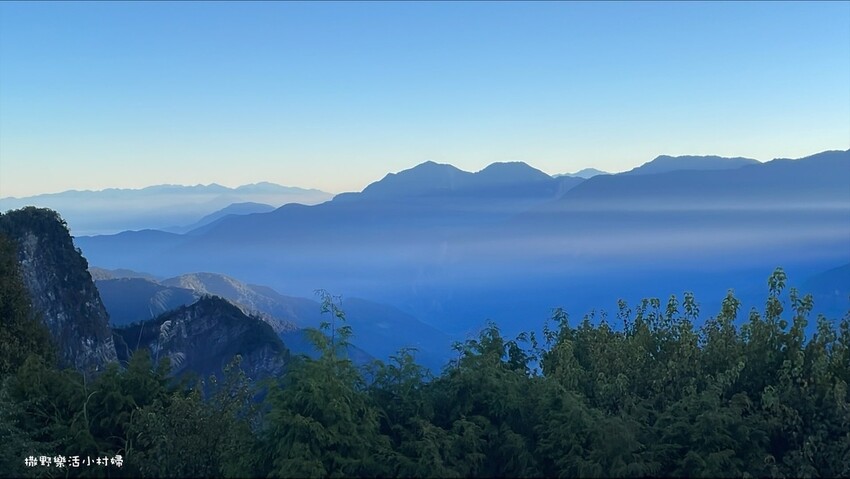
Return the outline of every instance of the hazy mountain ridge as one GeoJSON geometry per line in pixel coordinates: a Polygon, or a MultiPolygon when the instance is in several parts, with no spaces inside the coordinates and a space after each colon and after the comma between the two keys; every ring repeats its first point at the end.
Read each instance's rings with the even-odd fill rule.
{"type": "Polygon", "coordinates": [[[92,266],[89,266],[88,270],[92,277],[92,279],[96,281],[101,280],[127,278],[137,278],[148,279],[154,281],[160,280],[156,276],[146,273],[121,268],[109,270],[92,266]]]}
{"type": "MultiPolygon", "coordinates": [[[[552,200],[585,180],[578,178],[553,178],[523,163],[495,163],[476,173],[465,172],[449,165],[426,162],[404,171],[389,174],[382,179],[369,185],[361,193],[344,193],[336,196],[333,201],[313,206],[287,205],[267,214],[225,218],[190,242],[205,243],[233,239],[237,231],[252,231],[250,241],[269,239],[286,242],[295,241],[305,233],[316,235],[321,243],[333,237],[337,231],[344,230],[351,235],[349,243],[374,241],[374,236],[387,225],[416,224],[419,234],[442,236],[447,228],[474,227],[477,223],[499,221],[536,205],[552,200]]],[[[405,234],[395,230],[394,234],[405,234]]]]}
{"type": "MultiPolygon", "coordinates": [[[[281,340],[271,327],[257,318],[251,318],[223,299],[207,297],[195,298],[193,291],[183,290],[190,305],[178,305],[177,310],[122,328],[111,328],[107,311],[89,272],[87,261],[76,248],[63,220],[55,211],[31,207],[0,214],[0,234],[16,246],[22,285],[26,288],[34,311],[46,326],[58,350],[60,367],[70,367],[88,374],[103,372],[109,363],[125,362],[136,347],[150,347],[154,357],[169,357],[172,362],[172,375],[179,375],[188,370],[201,375],[218,372],[238,354],[244,358],[240,366],[255,379],[281,373],[288,353],[281,340]],[[121,335],[132,330],[132,339],[121,335]]],[[[158,286],[153,281],[141,278],[123,278],[102,281],[125,283],[131,282],[135,285],[158,286]]],[[[154,291],[152,296],[163,301],[158,307],[168,308],[161,291],[154,291]]],[[[99,272],[108,276],[108,270],[99,272]]]]}
{"type": "Polygon", "coordinates": [[[587,179],[594,177],[594,176],[612,174],[608,172],[594,168],[585,168],[573,173],[554,174],[553,177],[561,177],[566,176],[577,177],[587,179]]]}
{"type": "Polygon", "coordinates": [[[176,194],[211,194],[218,195],[229,192],[258,193],[282,193],[286,194],[306,192],[325,193],[318,189],[284,186],[269,182],[260,182],[231,188],[216,183],[191,185],[167,184],[154,185],[141,188],[109,188],[97,190],[78,190],[74,189],[52,193],[46,193],[24,197],[1,197],[0,201],[35,199],[59,197],[96,197],[100,196],[116,198],[128,195],[144,195],[148,193],[165,194],[169,193],[176,194]]]}
{"type": "Polygon", "coordinates": [[[165,286],[154,280],[135,277],[137,278],[120,278],[96,279],[95,284],[99,291],[110,317],[110,324],[114,327],[121,327],[136,322],[153,319],[169,311],[191,304],[199,299],[201,295],[190,289],[165,286]]]}
{"type": "Polygon", "coordinates": [[[197,221],[188,225],[165,228],[162,231],[177,233],[197,232],[197,230],[202,229],[229,215],[244,215],[258,213],[265,213],[275,210],[274,206],[262,203],[248,202],[234,203],[219,210],[209,214],[197,221]]]}
{"type": "Polygon", "coordinates": [[[282,186],[271,183],[259,183],[230,188],[216,184],[191,186],[171,185],[159,185],[138,189],[73,190],[19,198],[0,198],[0,211],[15,209],[30,206],[49,208],[60,212],[68,223],[73,235],[109,234],[121,231],[174,227],[178,225],[191,225],[203,217],[236,203],[252,202],[278,206],[290,203],[317,204],[329,200],[333,195],[319,190],[282,186]]]}
{"type": "Polygon", "coordinates": [[[242,356],[241,367],[252,379],[259,379],[280,374],[288,360],[288,351],[271,326],[257,318],[248,317],[239,308],[222,298],[205,296],[188,306],[184,306],[144,322],[114,329],[116,335],[121,338],[118,348],[120,360],[126,361],[133,352],[140,348],[149,348],[154,359],[169,358],[173,375],[178,376],[189,370],[202,378],[214,373],[220,375],[226,365],[237,355],[242,356]]]}
{"type": "Polygon", "coordinates": [[[387,174],[383,179],[369,184],[360,193],[343,193],[336,196],[333,201],[404,199],[425,196],[451,196],[461,194],[473,195],[487,192],[509,196],[512,192],[524,192],[531,184],[538,189],[534,193],[551,194],[564,181],[553,178],[545,173],[522,162],[511,162],[493,163],[475,173],[461,170],[451,165],[427,161],[409,169],[387,174]]]}
{"type": "MultiPolygon", "coordinates": [[[[269,324],[289,347],[289,341],[295,341],[295,352],[309,353],[309,345],[299,332],[305,328],[319,328],[321,322],[330,320],[321,314],[321,305],[315,300],[283,295],[266,286],[248,285],[228,276],[210,273],[192,273],[156,282],[140,278],[117,278],[96,281],[114,326],[121,327],[133,322],[152,319],[172,310],[189,305],[206,295],[218,296],[232,303],[245,314],[254,316],[269,324]]],[[[450,345],[449,336],[390,306],[356,298],[346,298],[343,302],[348,322],[355,330],[350,353],[361,360],[377,357],[386,359],[403,347],[418,348],[422,363],[438,369],[446,359],[450,345]]]]}
{"type": "MultiPolygon", "coordinates": [[[[683,170],[643,175],[600,175],[587,180],[566,178],[576,183],[559,195],[549,181],[525,182],[491,188],[487,194],[473,194],[456,178],[472,175],[445,165],[424,165],[425,177],[439,180],[413,196],[382,185],[382,195],[397,192],[402,195],[373,198],[360,194],[314,206],[288,205],[269,213],[227,218],[199,236],[161,236],[133,243],[134,258],[127,258],[124,237],[80,238],[80,244],[100,264],[110,267],[157,268],[156,274],[173,275],[187,271],[214,270],[306,297],[317,288],[391,304],[440,329],[457,331],[486,318],[505,319],[511,301],[517,304],[560,304],[566,299],[574,309],[593,307],[589,298],[567,294],[571,287],[590,292],[611,290],[603,286],[619,278],[637,294],[644,289],[680,288],[682,278],[702,282],[709,297],[723,296],[710,285],[737,285],[739,277],[759,281],[779,264],[803,276],[850,260],[847,244],[850,233],[850,151],[828,151],[797,160],[782,159],[725,170],[683,170]],[[693,279],[693,271],[713,272],[712,281],[693,279]],[[486,297],[496,294],[498,301],[487,301],[487,311],[477,308],[486,297]],[[516,194],[528,185],[535,185],[531,195],[516,194]],[[432,188],[453,184],[454,190],[432,188]]],[[[412,174],[408,169],[389,178],[412,174]]]]}
{"type": "MultiPolygon", "coordinates": [[[[822,153],[798,160],[779,160],[728,170],[706,171],[677,171],[648,175],[608,175],[591,178],[567,192],[559,199],[522,213],[481,233],[483,237],[497,238],[506,245],[526,245],[526,260],[540,259],[553,265],[567,263],[586,269],[646,267],[653,263],[670,267],[697,267],[742,264],[769,266],[794,264],[825,256],[833,259],[831,264],[841,263],[849,251],[843,246],[850,235],[850,151],[822,153]]],[[[477,256],[480,260],[495,249],[474,248],[476,237],[462,237],[455,243],[462,247],[464,242],[473,245],[459,252],[463,256],[477,256]]]]}
{"type": "Polygon", "coordinates": [[[779,204],[793,200],[803,204],[812,203],[812,199],[833,199],[846,203],[850,198],[850,188],[846,188],[846,181],[850,176],[850,150],[844,151],[828,151],[795,160],[778,159],[763,163],[758,162],[724,170],[676,170],[644,175],[631,175],[623,174],[594,177],[572,189],[559,199],[559,204],[577,203],[581,201],[591,201],[597,204],[616,204],[624,209],[646,198],[670,201],[673,208],[683,206],[682,201],[700,200],[706,205],[730,204],[745,207],[757,204],[761,206],[771,203],[779,204]]]}
{"type": "Polygon", "coordinates": [[[161,285],[191,290],[200,295],[213,295],[222,297],[230,301],[242,309],[245,314],[253,314],[268,322],[278,334],[296,329],[298,325],[291,316],[281,315],[274,302],[261,293],[256,292],[252,287],[225,275],[209,273],[191,273],[161,281],[161,285]]]}
{"type": "Polygon", "coordinates": [[[183,306],[187,306],[208,295],[221,297],[232,303],[247,315],[255,316],[266,322],[279,334],[297,329],[296,324],[284,316],[269,314],[271,308],[257,303],[263,303],[262,296],[252,292],[249,287],[229,277],[207,273],[195,273],[159,281],[154,279],[141,277],[105,278],[97,280],[96,285],[100,291],[114,326],[121,326],[131,323],[155,318],[162,314],[183,306]]]}
{"type": "Polygon", "coordinates": [[[677,156],[661,155],[649,162],[625,172],[619,174],[624,175],[639,175],[663,173],[672,171],[693,170],[723,170],[734,169],[749,165],[759,164],[760,162],[753,159],[740,157],[700,156],[687,155],[685,156],[677,156]]]}

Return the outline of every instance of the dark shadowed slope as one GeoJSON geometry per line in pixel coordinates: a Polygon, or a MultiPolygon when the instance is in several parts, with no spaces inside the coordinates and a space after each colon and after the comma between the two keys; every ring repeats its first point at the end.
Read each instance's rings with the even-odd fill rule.
{"type": "Polygon", "coordinates": [[[121,328],[115,328],[116,335],[121,338],[117,347],[122,361],[127,359],[134,350],[141,348],[150,349],[153,359],[169,358],[174,376],[190,371],[204,378],[212,373],[220,374],[224,367],[238,354],[242,357],[241,366],[248,375],[255,379],[279,375],[288,360],[288,351],[270,325],[257,318],[247,316],[238,308],[224,299],[215,297],[205,297],[192,304],[162,315],[154,319],[121,328]]]}
{"type": "MultiPolygon", "coordinates": [[[[445,360],[450,349],[450,339],[446,334],[391,306],[356,298],[344,298],[341,305],[346,314],[347,323],[354,329],[352,343],[375,357],[385,359],[404,347],[418,348],[423,364],[439,368],[445,360]]],[[[309,299],[283,295],[268,287],[245,284],[223,275],[207,273],[194,273],[166,280],[163,284],[188,288],[202,293],[222,296],[251,310],[268,314],[281,321],[291,323],[300,328],[318,328],[321,322],[330,320],[321,314],[321,304],[309,299]]]]}

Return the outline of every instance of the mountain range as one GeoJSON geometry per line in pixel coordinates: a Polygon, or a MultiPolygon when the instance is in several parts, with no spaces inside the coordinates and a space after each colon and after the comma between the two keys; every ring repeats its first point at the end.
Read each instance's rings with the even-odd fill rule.
{"type": "MultiPolygon", "coordinates": [[[[125,327],[129,324],[154,319],[169,311],[191,304],[206,296],[216,296],[228,300],[244,314],[258,318],[271,326],[293,353],[311,353],[303,333],[304,328],[319,328],[321,323],[330,319],[322,315],[320,302],[309,299],[283,295],[269,287],[246,284],[225,275],[210,273],[191,273],[159,281],[140,277],[141,273],[127,272],[133,277],[121,277],[120,273],[109,276],[101,269],[94,269],[100,278],[95,283],[108,313],[112,327],[125,327]]],[[[450,348],[450,340],[448,335],[391,306],[357,298],[345,298],[342,303],[346,313],[347,323],[352,326],[355,332],[350,353],[364,363],[376,358],[386,360],[401,348],[416,348],[418,360],[424,365],[438,370],[446,362],[450,348]]]]}
{"type": "Polygon", "coordinates": [[[117,357],[122,363],[126,363],[135,351],[141,349],[149,349],[155,362],[166,357],[171,364],[171,374],[178,376],[190,371],[195,377],[206,378],[213,374],[220,375],[227,365],[238,355],[240,359],[240,366],[249,377],[257,380],[280,375],[288,362],[290,353],[269,324],[255,317],[246,316],[238,307],[220,297],[207,296],[146,321],[114,328],[117,357]]]}
{"type": "MultiPolygon", "coordinates": [[[[44,338],[56,347],[59,367],[69,367],[82,372],[88,377],[100,374],[112,363],[126,364],[130,356],[139,349],[149,349],[155,361],[167,359],[175,376],[188,372],[205,377],[209,374],[218,374],[239,355],[242,359],[240,366],[250,377],[258,379],[279,374],[288,361],[289,352],[271,326],[258,318],[246,315],[236,306],[219,297],[205,296],[157,317],[120,327],[109,324],[109,316],[87,268],[87,261],[76,248],[64,222],[58,214],[52,210],[30,207],[0,214],[0,240],[13,248],[4,248],[3,254],[15,257],[3,259],[6,266],[10,258],[18,271],[3,272],[4,282],[17,279],[26,298],[3,298],[4,307],[22,299],[31,305],[36,320],[44,323],[51,338],[44,338]]],[[[132,281],[149,281],[134,277],[132,281]]],[[[5,311],[16,315],[21,311],[5,311]]]]}
{"type": "Polygon", "coordinates": [[[243,202],[241,203],[233,203],[221,209],[208,214],[192,224],[177,227],[163,228],[164,231],[176,233],[198,232],[227,216],[232,215],[244,215],[258,213],[265,213],[274,210],[274,206],[262,203],[250,202],[243,202]]]}
{"type": "Polygon", "coordinates": [[[192,235],[147,231],[78,238],[79,247],[100,267],[146,270],[163,278],[195,271],[216,271],[298,296],[309,296],[316,288],[388,304],[444,331],[463,335],[490,317],[518,330],[525,320],[516,315],[546,316],[552,307],[562,305],[580,313],[603,304],[616,305],[612,285],[620,285],[619,292],[634,301],[642,295],[692,290],[720,302],[728,285],[746,289],[760,284],[776,266],[784,266],[800,280],[850,260],[850,150],[825,152],[796,160],[782,159],[761,163],[745,159],[710,157],[660,157],[635,171],[589,178],[551,177],[524,163],[500,163],[474,173],[431,162],[387,176],[359,192],[337,195],[333,200],[313,206],[290,204],[266,213],[225,217],[192,235]]]}
{"type": "Polygon", "coordinates": [[[362,364],[374,358],[385,359],[404,346],[419,349],[418,361],[435,370],[447,362],[450,341],[474,335],[486,320],[493,320],[509,335],[537,324],[560,305],[579,315],[625,298],[632,304],[649,294],[695,292],[703,308],[716,311],[727,287],[734,288],[746,311],[764,296],[763,278],[778,265],[787,268],[794,285],[811,291],[829,315],[841,315],[848,305],[847,269],[850,259],[850,150],[825,152],[796,160],[780,159],[768,162],[710,157],[682,157],[681,170],[667,157],[660,157],[636,172],[580,178],[552,177],[524,163],[497,163],[475,173],[431,162],[387,176],[356,193],[345,193],[318,205],[288,204],[272,210],[261,204],[230,207],[183,234],[150,229],[71,239],[59,215],[32,207],[0,215],[0,231],[18,245],[20,267],[34,304],[61,345],[63,362],[81,369],[97,369],[142,347],[172,359],[172,365],[203,373],[220,368],[233,347],[254,358],[245,363],[257,373],[272,374],[285,364],[285,351],[312,354],[303,329],[325,322],[319,302],[307,298],[320,288],[345,296],[341,305],[355,334],[348,354],[362,364]],[[193,331],[194,338],[230,337],[213,352],[202,350],[185,337],[164,347],[173,331],[193,331]],[[257,339],[240,344],[243,334],[257,339]],[[89,268],[85,258],[101,268],[89,268]]]}
{"type": "Polygon", "coordinates": [[[621,173],[625,175],[640,175],[662,173],[673,171],[708,170],[725,170],[736,169],[748,165],[760,164],[760,162],[753,159],[738,157],[730,158],[715,156],[674,156],[662,155],[657,157],[653,160],[626,172],[621,173]]]}
{"type": "MultiPolygon", "coordinates": [[[[316,204],[330,199],[333,195],[319,190],[284,186],[265,182],[231,188],[216,184],[188,186],[176,185],[159,185],[138,189],[73,190],[20,198],[8,197],[0,199],[0,211],[32,206],[52,209],[60,212],[74,235],[108,234],[128,230],[137,230],[155,228],[184,232],[203,217],[230,207],[230,211],[216,213],[220,215],[234,213],[245,214],[246,206],[230,206],[235,204],[256,203],[277,206],[289,203],[316,204]]],[[[263,208],[254,206],[246,208],[256,212],[263,208]]]]}

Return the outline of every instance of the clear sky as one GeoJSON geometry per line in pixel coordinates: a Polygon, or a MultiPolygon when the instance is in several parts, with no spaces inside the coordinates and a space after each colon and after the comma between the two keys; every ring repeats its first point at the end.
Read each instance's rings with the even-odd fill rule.
{"type": "Polygon", "coordinates": [[[215,182],[231,186],[263,180],[336,192],[358,190],[384,175],[431,159],[475,172],[494,161],[524,161],[551,174],[591,167],[620,172],[663,154],[713,154],[757,158],[798,157],[824,150],[850,148],[850,2],[569,3],[330,3],[0,2],[0,196],[21,196],[65,190],[215,182]]]}

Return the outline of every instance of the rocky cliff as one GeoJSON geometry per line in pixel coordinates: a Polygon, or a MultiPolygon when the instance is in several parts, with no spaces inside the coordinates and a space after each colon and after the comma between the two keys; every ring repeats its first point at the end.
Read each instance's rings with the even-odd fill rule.
{"type": "Polygon", "coordinates": [[[106,363],[117,360],[116,352],[106,310],[89,273],[87,263],[73,242],[65,223],[57,213],[51,210],[28,207],[23,209],[0,214],[0,232],[9,238],[17,247],[17,256],[22,277],[28,291],[33,308],[47,327],[57,344],[60,362],[64,365],[90,372],[102,369],[106,363]]]}
{"type": "Polygon", "coordinates": [[[198,295],[210,295],[225,298],[235,305],[247,315],[254,316],[270,324],[277,334],[281,334],[295,331],[298,327],[295,322],[298,317],[290,308],[280,303],[280,295],[261,286],[249,285],[222,274],[199,272],[179,276],[161,281],[161,285],[192,290],[198,295]]]}
{"type": "Polygon", "coordinates": [[[137,349],[148,348],[154,360],[169,358],[174,376],[191,371],[203,377],[213,373],[219,373],[237,354],[242,357],[241,366],[249,377],[257,379],[280,374],[287,361],[289,353],[271,326],[258,318],[246,316],[238,307],[219,297],[207,296],[192,304],[162,315],[157,318],[114,330],[118,338],[118,354],[120,359],[125,360],[137,349]]]}

